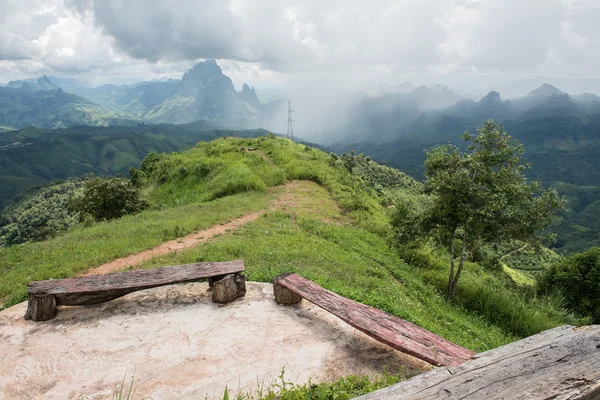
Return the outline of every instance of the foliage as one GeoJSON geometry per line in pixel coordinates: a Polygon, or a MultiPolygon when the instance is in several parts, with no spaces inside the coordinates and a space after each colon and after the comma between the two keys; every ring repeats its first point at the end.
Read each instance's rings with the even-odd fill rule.
{"type": "Polygon", "coordinates": [[[543,273],[539,281],[539,290],[544,293],[556,290],[560,291],[566,300],[567,306],[579,314],[592,317],[593,323],[600,323],[600,247],[594,247],[582,253],[577,254],[564,258],[543,273]]]}
{"type": "Polygon", "coordinates": [[[544,190],[538,182],[529,183],[524,175],[527,165],[522,157],[524,150],[522,146],[508,135],[498,124],[487,120],[475,136],[464,133],[463,138],[469,144],[465,153],[451,145],[438,146],[427,153],[425,191],[434,195],[434,201],[423,221],[423,230],[434,234],[450,247],[450,271],[448,283],[448,293],[453,298],[467,254],[483,243],[500,242],[510,240],[537,241],[539,233],[551,223],[551,217],[563,207],[563,202],[554,190],[544,190]],[[460,247],[458,266],[454,267],[457,242],[460,247]]]}
{"type": "Polygon", "coordinates": [[[147,201],[141,198],[140,191],[129,180],[116,177],[103,178],[95,177],[85,181],[81,192],[76,193],[69,203],[69,209],[74,213],[89,214],[98,221],[114,219],[137,213],[150,206],[147,201]]]}
{"type": "Polygon", "coordinates": [[[543,299],[534,300],[515,286],[509,278],[483,269],[475,264],[467,263],[464,280],[453,304],[438,290],[446,275],[447,253],[435,252],[408,257],[406,252],[399,255],[387,240],[390,229],[388,214],[395,209],[382,205],[388,196],[394,204],[407,203],[419,210],[432,201],[432,197],[422,193],[417,183],[401,184],[404,174],[386,184],[388,174],[361,172],[360,160],[351,174],[341,162],[318,150],[305,151],[303,146],[284,139],[249,139],[229,138],[201,144],[186,152],[151,156],[143,169],[145,175],[141,190],[155,208],[135,215],[76,228],[48,241],[0,249],[0,299],[10,305],[26,298],[25,284],[31,280],[63,278],[110,260],[153,247],[160,243],[252,211],[267,209],[269,201],[284,193],[278,184],[287,180],[305,180],[285,187],[285,206],[282,210],[267,212],[265,216],[229,234],[220,236],[203,245],[182,253],[160,256],[141,265],[146,268],[191,262],[245,259],[249,279],[268,282],[281,272],[297,272],[323,286],[340,294],[399,316],[471,349],[482,351],[507,343],[518,337],[573,321],[566,313],[543,299]],[[213,200],[219,186],[213,180],[222,178],[235,183],[238,175],[248,172],[265,184],[265,190],[246,192],[213,200]],[[384,193],[372,188],[367,178],[382,185],[384,193]],[[256,151],[239,151],[251,147],[256,151]]]}
{"type": "Polygon", "coordinates": [[[80,179],[73,179],[56,185],[48,186],[32,191],[26,195],[24,199],[5,208],[0,216],[0,246],[9,246],[30,241],[38,241],[47,239],[79,223],[80,219],[79,212],[73,212],[68,208],[69,200],[84,186],[84,181],[80,179]]]}
{"type": "Polygon", "coordinates": [[[278,381],[266,387],[260,386],[255,393],[239,393],[234,399],[239,400],[333,400],[347,400],[384,388],[402,381],[405,376],[401,373],[393,374],[386,372],[380,375],[372,377],[366,376],[350,375],[333,382],[322,382],[314,385],[311,381],[305,384],[293,384],[285,380],[283,370],[278,381]]]}
{"type": "Polygon", "coordinates": [[[4,207],[17,195],[23,193],[30,187],[56,180],[86,175],[92,173],[97,176],[106,175],[127,174],[132,167],[138,168],[145,156],[152,152],[165,153],[191,148],[199,141],[210,140],[224,136],[254,137],[266,134],[264,130],[246,130],[242,131],[216,130],[213,125],[203,121],[182,125],[163,124],[159,125],[140,124],[133,126],[117,126],[101,127],[79,126],[51,130],[32,127],[0,135],[0,185],[3,189],[0,193],[0,208],[4,207]]]}
{"type": "Polygon", "coordinates": [[[249,193],[230,197],[203,204],[198,204],[160,210],[147,210],[135,215],[126,216],[120,219],[95,223],[89,226],[81,224],[58,236],[42,242],[27,243],[0,249],[0,304],[7,307],[27,299],[26,284],[31,281],[71,277],[87,269],[130,254],[153,248],[161,243],[229,220],[267,207],[268,195],[261,193],[249,193]]]}

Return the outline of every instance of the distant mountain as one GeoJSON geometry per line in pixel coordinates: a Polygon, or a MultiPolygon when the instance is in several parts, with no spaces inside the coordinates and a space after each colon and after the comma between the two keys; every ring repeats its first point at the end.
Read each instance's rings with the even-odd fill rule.
{"type": "Polygon", "coordinates": [[[145,156],[151,152],[171,152],[192,147],[200,141],[206,141],[225,136],[257,137],[269,133],[263,130],[252,130],[236,131],[221,129],[208,121],[198,121],[193,123],[181,125],[163,124],[139,124],[127,127],[123,126],[97,127],[77,126],[61,129],[45,129],[30,127],[18,131],[6,132],[0,135],[0,209],[17,195],[25,192],[28,188],[55,180],[84,175],[90,173],[101,175],[127,174],[130,167],[138,167],[145,156]]]}
{"type": "Polygon", "coordinates": [[[244,84],[241,92],[237,92],[230,78],[225,75],[214,59],[196,64],[178,80],[172,79],[138,83],[133,85],[107,85],[91,88],[88,82],[71,79],[64,79],[44,76],[40,78],[9,82],[0,94],[0,125],[15,128],[22,128],[31,125],[47,128],[65,127],[76,124],[97,125],[108,125],[116,119],[161,123],[189,123],[200,119],[209,120],[220,125],[239,128],[250,127],[259,127],[263,118],[264,107],[260,102],[255,90],[244,84]]]}
{"type": "Polygon", "coordinates": [[[432,110],[445,108],[459,101],[461,97],[444,85],[436,85],[432,87],[420,86],[407,93],[390,93],[377,97],[368,97],[356,103],[342,115],[336,117],[343,117],[347,122],[334,132],[328,131],[328,138],[344,142],[364,140],[379,142],[388,141],[405,134],[407,130],[412,126],[422,113],[432,110]]]}
{"type": "Polygon", "coordinates": [[[94,103],[79,96],[64,91],[60,88],[57,88],[45,77],[37,80],[35,84],[27,81],[23,82],[18,89],[11,87],[0,87],[0,125],[6,128],[18,129],[33,125],[48,128],[59,128],[74,125],[108,125],[119,119],[129,117],[126,114],[94,103]],[[47,89],[37,89],[42,87],[47,89]]]}
{"type": "Polygon", "coordinates": [[[263,109],[254,89],[245,84],[241,92],[237,92],[230,78],[223,74],[222,70],[213,59],[197,64],[179,80],[155,81],[123,86],[106,85],[91,89],[78,91],[79,94],[96,103],[125,112],[132,118],[154,123],[187,123],[201,119],[209,120],[224,126],[241,127],[259,127],[263,109]]]}

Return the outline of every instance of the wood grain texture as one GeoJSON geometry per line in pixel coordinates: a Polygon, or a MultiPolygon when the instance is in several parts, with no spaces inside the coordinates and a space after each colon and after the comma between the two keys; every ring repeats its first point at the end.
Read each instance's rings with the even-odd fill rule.
{"type": "Polygon", "coordinates": [[[387,399],[401,400],[406,399],[463,399],[467,400],[492,399],[573,399],[600,400],[600,325],[580,328],[565,326],[553,329],[475,356],[473,360],[456,367],[440,367],[401,383],[358,398],[362,400],[387,399]]]}
{"type": "Polygon", "coordinates": [[[246,295],[245,277],[241,274],[237,273],[227,275],[213,282],[213,286],[212,301],[216,303],[227,303],[246,295]]]}
{"type": "Polygon", "coordinates": [[[30,297],[40,295],[53,295],[56,300],[56,305],[83,305],[96,304],[112,300],[130,293],[137,291],[169,284],[188,282],[215,276],[221,276],[243,272],[246,268],[242,259],[228,262],[214,262],[187,264],[146,270],[137,270],[125,272],[55,280],[50,280],[33,282],[27,285],[30,297]]]}
{"type": "Polygon", "coordinates": [[[379,341],[388,345],[400,351],[411,355],[434,365],[459,365],[470,359],[475,353],[451,342],[418,326],[377,309],[351,300],[323,288],[310,281],[295,274],[281,275],[274,282],[298,294],[303,298],[332,313],[350,325],[379,341]]]}
{"type": "Polygon", "coordinates": [[[57,310],[56,309],[56,298],[52,295],[30,295],[28,301],[28,308],[26,312],[25,319],[27,320],[40,321],[44,321],[49,320],[55,318],[57,310]]]}

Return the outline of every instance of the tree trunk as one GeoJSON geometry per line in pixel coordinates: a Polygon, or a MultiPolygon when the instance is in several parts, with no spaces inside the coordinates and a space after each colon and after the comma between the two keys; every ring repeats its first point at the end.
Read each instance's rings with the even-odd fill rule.
{"type": "Polygon", "coordinates": [[[466,230],[463,235],[461,253],[459,264],[456,274],[451,284],[450,297],[453,298],[455,294],[456,287],[464,264],[466,252],[467,236],[466,230]]]}
{"type": "Polygon", "coordinates": [[[455,246],[454,240],[455,242],[455,230],[453,230],[451,234],[450,260],[450,270],[448,284],[448,292],[451,296],[452,298],[452,286],[454,275],[455,264],[454,260],[455,246]]]}

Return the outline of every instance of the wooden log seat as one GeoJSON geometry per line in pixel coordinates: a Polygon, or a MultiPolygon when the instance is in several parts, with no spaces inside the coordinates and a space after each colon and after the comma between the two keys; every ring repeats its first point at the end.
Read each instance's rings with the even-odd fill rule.
{"type": "Polygon", "coordinates": [[[350,325],[363,332],[376,340],[386,344],[398,350],[437,366],[454,366],[459,365],[471,359],[476,353],[453,343],[444,338],[402,319],[375,308],[351,300],[321,287],[311,281],[294,274],[285,274],[276,277],[273,281],[275,299],[278,304],[294,304],[304,299],[335,315],[350,325]]]}
{"type": "Polygon", "coordinates": [[[424,400],[445,399],[477,400],[538,399],[600,400],[600,325],[584,327],[562,326],[476,355],[473,360],[456,367],[440,367],[395,385],[371,393],[358,398],[362,400],[409,400],[420,399],[424,400]]]}
{"type": "Polygon", "coordinates": [[[64,279],[31,282],[27,286],[29,295],[28,306],[25,318],[37,321],[43,321],[53,319],[56,315],[56,306],[64,305],[73,306],[98,304],[115,299],[136,291],[167,285],[195,281],[209,278],[213,292],[212,298],[214,302],[222,303],[231,301],[245,295],[245,279],[241,273],[246,270],[243,260],[224,262],[211,262],[197,263],[150,269],[64,279]]]}

